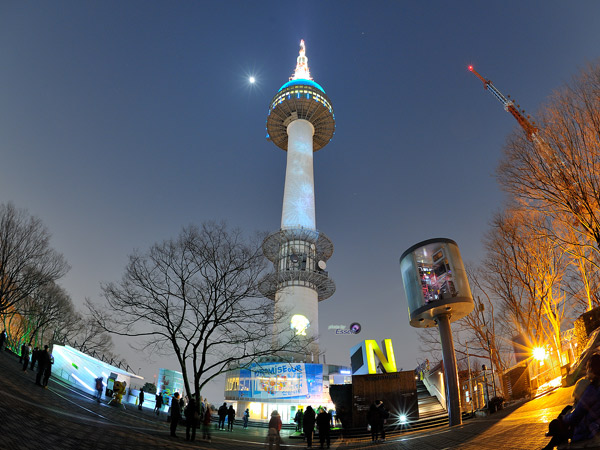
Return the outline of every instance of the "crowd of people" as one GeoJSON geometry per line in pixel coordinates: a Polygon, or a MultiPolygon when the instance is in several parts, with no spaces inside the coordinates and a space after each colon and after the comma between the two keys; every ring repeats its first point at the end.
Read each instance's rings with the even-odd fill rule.
{"type": "MultiPolygon", "coordinates": [[[[35,371],[37,366],[37,372],[35,380],[35,384],[48,390],[48,384],[52,371],[52,366],[54,363],[54,358],[51,353],[48,345],[46,345],[42,348],[35,347],[31,349],[31,343],[23,343],[20,350],[19,365],[20,363],[25,374],[28,370],[35,371]]],[[[0,347],[1,349],[6,338],[6,332],[4,331],[0,336],[0,347]]]]}

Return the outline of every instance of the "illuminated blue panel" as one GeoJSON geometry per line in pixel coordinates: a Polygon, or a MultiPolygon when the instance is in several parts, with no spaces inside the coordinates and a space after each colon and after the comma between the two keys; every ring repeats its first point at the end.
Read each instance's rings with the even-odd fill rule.
{"type": "Polygon", "coordinates": [[[303,79],[296,79],[290,81],[286,83],[280,88],[278,92],[288,87],[298,85],[311,86],[318,89],[324,93],[325,93],[324,89],[317,83],[311,80],[303,79]]]}
{"type": "Polygon", "coordinates": [[[247,369],[240,369],[239,388],[239,397],[248,399],[259,400],[286,399],[308,400],[312,399],[316,400],[321,398],[323,391],[323,366],[319,364],[293,363],[254,363],[247,369]]]}

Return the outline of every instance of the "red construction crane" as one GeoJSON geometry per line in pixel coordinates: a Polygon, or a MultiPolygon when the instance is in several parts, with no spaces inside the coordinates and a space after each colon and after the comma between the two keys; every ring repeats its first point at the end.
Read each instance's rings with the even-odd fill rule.
{"type": "Polygon", "coordinates": [[[503,105],[505,110],[512,114],[513,116],[525,131],[530,140],[537,140],[537,134],[538,130],[523,114],[524,112],[519,111],[512,101],[505,97],[492,83],[489,79],[486,79],[476,71],[472,65],[467,68],[478,77],[484,83],[484,88],[489,90],[503,105]]]}

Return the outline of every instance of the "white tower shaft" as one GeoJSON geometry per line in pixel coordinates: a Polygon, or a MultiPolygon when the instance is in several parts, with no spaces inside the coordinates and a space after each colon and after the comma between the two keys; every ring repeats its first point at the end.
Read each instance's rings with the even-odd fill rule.
{"type": "Polygon", "coordinates": [[[287,160],[281,225],[281,229],[298,228],[306,228],[316,230],[313,161],[313,143],[314,127],[308,120],[298,119],[293,121],[287,126],[288,140],[287,160]]]}

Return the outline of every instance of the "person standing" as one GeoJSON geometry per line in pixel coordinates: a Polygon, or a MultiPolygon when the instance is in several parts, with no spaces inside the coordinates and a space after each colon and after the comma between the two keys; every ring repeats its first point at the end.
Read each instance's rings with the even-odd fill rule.
{"type": "Polygon", "coordinates": [[[274,410],[271,415],[268,427],[268,449],[271,450],[275,449],[278,450],[280,449],[280,431],[282,427],[282,422],[279,414],[277,410],[274,410]]]}
{"type": "Polygon", "coordinates": [[[203,419],[203,439],[207,440],[210,444],[211,440],[211,432],[210,434],[211,418],[212,420],[210,405],[206,404],[206,406],[203,419]]]}
{"type": "Polygon", "coordinates": [[[218,409],[219,422],[218,423],[218,429],[223,430],[224,430],[225,424],[225,419],[227,416],[228,411],[226,402],[224,402],[222,406],[218,409]]]}
{"type": "Polygon", "coordinates": [[[376,403],[372,403],[367,414],[367,422],[370,429],[372,438],[372,442],[376,442],[378,438],[379,434],[379,428],[378,430],[379,422],[379,412],[376,403]]]}
{"type": "Polygon", "coordinates": [[[154,412],[155,410],[157,417],[160,413],[160,410],[162,406],[163,402],[163,398],[162,393],[158,393],[157,395],[156,393],[156,398],[155,407],[154,412]]]}
{"type": "Polygon", "coordinates": [[[190,441],[195,441],[196,432],[199,416],[199,411],[195,399],[195,395],[192,395],[188,402],[187,406],[184,411],[186,423],[186,440],[190,441]],[[191,431],[191,439],[190,436],[190,429],[191,431]]]}
{"type": "Polygon", "coordinates": [[[31,358],[31,363],[30,370],[34,370],[34,367],[37,360],[38,359],[39,351],[38,347],[34,347],[31,358]]]}
{"type": "Polygon", "coordinates": [[[326,441],[327,448],[330,448],[330,428],[331,420],[330,416],[327,411],[326,408],[322,408],[316,419],[316,421],[319,433],[320,447],[322,450],[326,441]]]}
{"type": "Polygon", "coordinates": [[[182,415],[179,401],[180,393],[176,392],[172,401],[171,402],[170,416],[171,418],[170,432],[172,437],[176,437],[176,429],[182,415]]]}
{"type": "Polygon", "coordinates": [[[36,383],[38,386],[42,386],[42,377],[46,378],[45,375],[46,367],[51,365],[51,363],[48,345],[45,345],[43,350],[40,350],[38,357],[38,370],[36,378],[36,383]]]}
{"type": "Polygon", "coordinates": [[[24,344],[21,351],[21,355],[23,359],[24,362],[23,367],[23,372],[26,372],[29,364],[30,356],[30,352],[31,350],[29,345],[28,344],[24,344]]]}
{"type": "Polygon", "coordinates": [[[101,402],[103,387],[103,377],[97,377],[95,380],[96,399],[99,404],[101,402]]]}
{"type": "Polygon", "coordinates": [[[236,413],[232,405],[230,405],[228,411],[227,410],[228,424],[228,431],[233,431],[233,427],[235,419],[236,413]]]}
{"type": "Polygon", "coordinates": [[[138,409],[141,410],[143,409],[144,395],[143,387],[140,391],[138,401],[139,401],[138,405],[138,409]]]}
{"type": "Polygon", "coordinates": [[[381,435],[381,442],[385,442],[386,437],[385,430],[385,425],[389,417],[389,413],[385,407],[383,401],[381,400],[380,399],[377,405],[377,408],[379,412],[379,431],[381,435]]]}
{"type": "Polygon", "coordinates": [[[344,406],[342,406],[339,410],[336,416],[339,420],[341,424],[341,428],[340,433],[342,441],[344,440],[349,417],[344,406]]]}
{"type": "Polygon", "coordinates": [[[249,409],[247,408],[244,413],[243,416],[243,428],[245,429],[247,428],[250,415],[249,413],[249,409]]]}
{"type": "Polygon", "coordinates": [[[2,334],[1,332],[0,335],[0,351],[2,351],[4,346],[5,340],[6,342],[7,335],[6,330],[3,330],[2,334]]]}
{"type": "Polygon", "coordinates": [[[303,428],[303,416],[304,414],[302,409],[299,409],[296,414],[294,418],[294,420],[296,424],[296,431],[302,432],[303,428]]]}
{"type": "Polygon", "coordinates": [[[307,441],[307,448],[312,448],[313,436],[316,416],[314,411],[310,405],[307,407],[303,417],[303,430],[305,437],[307,441]]]}

